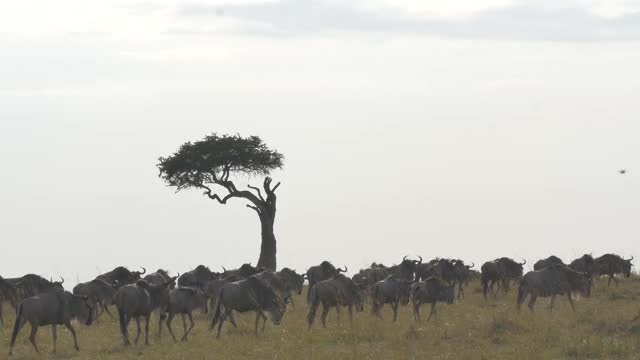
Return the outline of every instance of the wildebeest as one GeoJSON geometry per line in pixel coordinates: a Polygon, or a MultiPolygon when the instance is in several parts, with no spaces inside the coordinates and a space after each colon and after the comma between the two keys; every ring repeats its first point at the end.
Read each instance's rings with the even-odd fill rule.
{"type": "Polygon", "coordinates": [[[551,296],[550,309],[552,309],[556,295],[567,295],[571,307],[575,312],[575,308],[572,296],[572,292],[578,292],[587,297],[590,296],[591,280],[585,273],[579,273],[565,265],[558,264],[547,267],[540,270],[531,271],[524,275],[522,279],[518,290],[517,305],[519,310],[526,297],[530,294],[530,300],[528,306],[531,311],[533,311],[535,302],[538,296],[545,297],[551,296]]]}
{"type": "Polygon", "coordinates": [[[612,279],[615,281],[616,286],[618,285],[618,281],[615,277],[615,274],[623,274],[626,278],[630,277],[631,270],[633,257],[629,259],[624,259],[617,255],[613,254],[605,254],[595,259],[595,262],[600,270],[600,274],[608,276],[608,285],[609,287],[612,279]]]}
{"type": "MultiPolygon", "coordinates": [[[[323,261],[321,264],[308,268],[306,272],[306,278],[308,281],[309,286],[307,287],[310,289],[317,283],[321,281],[326,280],[347,271],[347,267],[345,265],[344,270],[337,268],[332,264],[328,261],[323,261]]],[[[308,291],[307,296],[307,300],[310,301],[308,291]]]]}
{"type": "MultiPolygon", "coordinates": [[[[166,308],[169,298],[169,287],[176,279],[175,278],[162,284],[156,285],[152,285],[141,279],[134,284],[124,285],[118,289],[114,296],[114,302],[118,310],[119,316],[120,329],[125,347],[130,345],[128,333],[128,326],[131,319],[135,318],[137,326],[137,334],[134,342],[137,344],[141,333],[140,318],[144,316],[145,322],[145,344],[149,345],[148,339],[149,323],[152,312],[157,308],[161,309],[166,308]]],[[[159,331],[161,331],[163,316],[160,316],[159,331]]]]}
{"type": "Polygon", "coordinates": [[[267,270],[262,271],[254,275],[255,276],[260,278],[267,282],[278,294],[286,304],[293,304],[293,294],[301,294],[303,290],[304,278],[302,275],[298,274],[293,270],[285,268],[280,271],[274,272],[267,270]]]}
{"type": "Polygon", "coordinates": [[[106,312],[112,319],[113,317],[108,308],[109,306],[113,304],[113,297],[117,289],[112,285],[100,279],[95,279],[91,281],[77,284],[73,289],[73,294],[78,295],[86,296],[92,304],[95,310],[95,316],[96,322],[101,313],[106,312]]]}
{"type": "Polygon", "coordinates": [[[411,281],[402,278],[397,275],[390,275],[384,280],[376,282],[371,288],[372,310],[374,314],[381,318],[380,311],[385,304],[390,304],[393,311],[393,321],[397,321],[397,311],[399,305],[408,305],[409,300],[411,281]]]}
{"type": "Polygon", "coordinates": [[[233,311],[241,313],[251,311],[256,311],[255,330],[255,334],[258,335],[258,330],[259,320],[263,319],[262,331],[264,331],[267,316],[264,314],[267,313],[274,324],[279,325],[284,315],[286,308],[284,302],[270,285],[256,276],[252,276],[246,279],[225,284],[219,291],[218,297],[216,301],[216,307],[210,328],[213,329],[217,323],[218,325],[217,337],[219,338],[223,324],[228,317],[234,327],[238,328],[233,315],[233,311]]]}
{"type": "Polygon", "coordinates": [[[462,260],[453,260],[455,283],[458,284],[458,292],[457,296],[459,300],[464,298],[464,292],[463,288],[468,282],[470,274],[470,269],[474,267],[475,264],[469,265],[465,265],[462,260]]]}
{"type": "Polygon", "coordinates": [[[119,288],[124,285],[131,284],[141,279],[141,275],[143,275],[146,273],[146,269],[142,267],[143,272],[135,271],[131,271],[126,268],[122,266],[119,266],[110,271],[95,277],[119,288]]]}
{"type": "Polygon", "coordinates": [[[430,277],[436,276],[445,281],[449,283],[452,283],[456,281],[456,270],[454,262],[448,259],[437,258],[425,263],[421,263],[416,266],[416,280],[425,280],[430,277]]]}
{"type": "Polygon", "coordinates": [[[184,333],[181,340],[186,342],[189,333],[193,329],[194,325],[192,314],[193,310],[200,308],[206,313],[207,309],[208,298],[204,292],[198,288],[180,287],[170,290],[168,304],[166,308],[168,315],[166,322],[167,327],[174,341],[177,341],[171,327],[171,322],[176,314],[180,314],[182,318],[184,333]],[[189,330],[187,329],[185,315],[189,316],[190,324],[189,330]]]}
{"type": "Polygon", "coordinates": [[[404,256],[401,263],[398,265],[393,267],[391,271],[392,273],[397,274],[401,278],[406,280],[413,281],[414,277],[417,267],[421,265],[423,260],[421,256],[419,256],[419,260],[413,260],[407,259],[407,256],[404,256]]]}
{"type": "Polygon", "coordinates": [[[50,289],[49,291],[27,298],[18,305],[17,312],[10,345],[10,354],[12,354],[16,338],[19,332],[28,321],[31,326],[30,340],[37,353],[39,351],[35,340],[37,331],[40,326],[52,325],[53,347],[53,352],[56,352],[57,330],[57,325],[64,325],[71,333],[73,337],[75,350],[79,350],[75,331],[71,324],[71,319],[77,319],[83,322],[87,325],[91,324],[93,311],[89,302],[86,297],[74,295],[66,291],[55,289],[50,289]]]}
{"type": "Polygon", "coordinates": [[[323,309],[321,317],[323,327],[326,327],[326,318],[329,311],[332,307],[335,307],[339,319],[341,306],[346,306],[348,309],[350,321],[353,325],[353,307],[355,306],[357,311],[363,311],[363,299],[359,290],[355,283],[349,278],[342,274],[338,274],[330,279],[320,281],[310,288],[308,294],[309,305],[308,324],[310,329],[314,321],[318,306],[322,303],[323,309]]]}
{"type": "Polygon", "coordinates": [[[436,302],[445,302],[449,304],[452,304],[454,300],[454,290],[455,284],[452,284],[436,276],[434,276],[422,281],[420,281],[412,284],[410,292],[413,308],[414,320],[420,320],[420,306],[424,303],[431,303],[431,309],[428,321],[435,315],[437,317],[436,308],[436,302]]]}
{"type": "Polygon", "coordinates": [[[559,258],[553,255],[552,255],[548,257],[549,258],[539,260],[533,265],[534,270],[540,270],[546,267],[553,265],[565,265],[563,261],[559,258]]]}
{"type": "Polygon", "coordinates": [[[572,261],[569,265],[569,267],[578,272],[582,272],[587,273],[589,277],[593,279],[600,274],[600,270],[593,257],[589,254],[584,254],[583,256],[572,261]]]}
{"type": "Polygon", "coordinates": [[[203,265],[198,265],[196,268],[181,275],[178,279],[178,286],[183,287],[197,287],[204,290],[209,282],[220,278],[220,274],[213,272],[207,267],[203,265]]]}
{"type": "MultiPolygon", "coordinates": [[[[156,285],[164,283],[170,281],[172,277],[167,273],[169,272],[163,269],[158,269],[156,272],[148,274],[141,279],[144,280],[150,284],[154,284],[156,285]]],[[[172,283],[172,285],[170,285],[172,289],[175,287],[175,283],[172,283]]]]}
{"type": "Polygon", "coordinates": [[[13,283],[6,280],[0,276],[0,326],[4,326],[3,311],[3,304],[6,300],[13,306],[15,307],[17,302],[17,286],[13,283]]]}
{"type": "Polygon", "coordinates": [[[288,291],[292,293],[298,294],[302,294],[304,286],[304,276],[301,274],[299,274],[294,270],[286,267],[275,273],[284,281],[288,291]]]}
{"type": "Polygon", "coordinates": [[[266,269],[262,267],[255,267],[248,263],[244,263],[240,268],[231,270],[226,270],[223,266],[223,272],[221,276],[223,278],[236,280],[244,279],[261,272],[266,269]]]}
{"type": "Polygon", "coordinates": [[[42,292],[45,292],[55,288],[57,289],[64,290],[63,286],[64,280],[61,276],[61,281],[48,280],[38,275],[32,274],[27,274],[19,278],[5,279],[5,280],[17,285],[17,296],[19,301],[36,295],[42,292]]]}
{"type": "Polygon", "coordinates": [[[483,295],[486,301],[487,297],[487,293],[490,289],[495,297],[495,293],[493,287],[496,282],[505,294],[509,289],[509,281],[521,278],[523,273],[523,266],[527,262],[518,263],[509,258],[503,257],[498,259],[484,263],[481,268],[481,281],[483,288],[483,295]]]}

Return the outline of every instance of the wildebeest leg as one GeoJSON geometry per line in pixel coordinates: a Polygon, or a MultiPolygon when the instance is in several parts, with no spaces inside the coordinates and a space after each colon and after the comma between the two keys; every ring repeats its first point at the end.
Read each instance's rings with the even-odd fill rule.
{"type": "Polygon", "coordinates": [[[114,317],[109,310],[108,305],[104,304],[104,301],[102,304],[103,311],[106,312],[111,319],[114,319],[114,317]]]}
{"type": "Polygon", "coordinates": [[[236,322],[232,311],[229,311],[228,317],[230,322],[231,322],[234,327],[235,330],[239,329],[236,322]]]}
{"type": "Polygon", "coordinates": [[[141,334],[141,328],[140,321],[140,317],[136,317],[135,320],[136,320],[137,330],[136,339],[135,337],[134,344],[136,345],[138,344],[139,338],[141,334]]]}
{"type": "Polygon", "coordinates": [[[353,306],[351,305],[349,305],[348,308],[350,324],[350,327],[353,327],[353,306]]]}
{"type": "Polygon", "coordinates": [[[191,310],[187,314],[189,318],[190,322],[190,326],[186,333],[184,337],[184,341],[187,341],[188,334],[190,334],[190,333],[194,327],[194,323],[191,310]]]}
{"type": "Polygon", "coordinates": [[[575,311],[575,307],[574,302],[571,295],[571,292],[568,292],[568,299],[570,304],[573,311],[574,313],[575,311]]]}
{"type": "Polygon", "coordinates": [[[149,332],[150,314],[148,314],[145,318],[145,345],[149,345],[149,340],[148,338],[149,332]]]}
{"type": "Polygon", "coordinates": [[[337,324],[340,325],[340,319],[341,309],[340,311],[341,305],[339,304],[337,304],[336,307],[337,320],[337,324]]]}
{"type": "Polygon", "coordinates": [[[123,342],[125,347],[129,346],[130,344],[129,340],[128,327],[131,317],[123,311],[119,309],[119,315],[120,321],[121,331],[123,338],[123,342]]]}
{"type": "Polygon", "coordinates": [[[400,301],[396,300],[390,305],[392,306],[393,314],[393,321],[395,322],[397,319],[398,306],[399,302],[400,301]]]}
{"type": "Polygon", "coordinates": [[[529,292],[526,287],[520,286],[518,290],[517,303],[517,308],[518,312],[520,311],[522,303],[523,303],[527,296],[528,296],[529,292]]]}
{"type": "Polygon", "coordinates": [[[437,316],[436,313],[436,301],[432,301],[431,304],[431,310],[428,318],[427,321],[430,321],[432,317],[433,316],[437,316]]]}
{"type": "Polygon", "coordinates": [[[317,309],[318,305],[317,303],[312,303],[309,308],[309,312],[307,316],[308,325],[308,329],[312,329],[311,328],[315,319],[317,309]]]}
{"type": "Polygon", "coordinates": [[[36,352],[39,352],[35,339],[36,339],[36,334],[38,329],[38,325],[31,324],[31,331],[29,339],[33,346],[36,352]]]}
{"type": "Polygon", "coordinates": [[[331,308],[327,305],[323,304],[323,311],[321,315],[321,317],[322,323],[324,328],[326,328],[326,320],[328,313],[330,309],[331,308]]]}
{"type": "Polygon", "coordinates": [[[535,311],[534,310],[534,305],[536,301],[537,297],[537,295],[533,293],[531,293],[530,298],[530,302],[529,300],[528,306],[531,312],[535,311]]]}
{"type": "MultiPolygon", "coordinates": [[[[220,336],[221,330],[224,322],[229,316],[231,312],[231,310],[225,309],[225,312],[221,315],[219,324],[218,325],[218,329],[217,333],[216,338],[219,338],[220,336]]],[[[232,322],[233,324],[233,321],[232,322]]]]}
{"type": "Polygon", "coordinates": [[[52,352],[55,353],[56,351],[57,332],[57,329],[56,324],[52,324],[52,334],[53,344],[53,348],[52,352]]]}
{"type": "Polygon", "coordinates": [[[555,300],[556,295],[552,295],[550,300],[550,304],[549,311],[552,312],[555,300]]]}
{"type": "Polygon", "coordinates": [[[0,327],[4,327],[3,310],[3,300],[4,299],[0,298],[0,327]]]}
{"type": "Polygon", "coordinates": [[[415,300],[413,306],[414,320],[419,321],[420,319],[420,312],[419,314],[420,304],[421,306],[420,302],[417,302],[415,300]]]}
{"type": "Polygon", "coordinates": [[[181,341],[186,341],[187,330],[185,314],[183,313],[182,312],[181,316],[183,324],[183,338],[182,336],[181,341]]]}
{"type": "Polygon", "coordinates": [[[261,313],[262,321],[262,325],[261,332],[264,333],[266,324],[267,317],[262,311],[261,313]]]}
{"type": "Polygon", "coordinates": [[[74,347],[76,351],[79,351],[79,347],[77,341],[76,333],[70,322],[66,322],[65,325],[66,328],[71,332],[73,339],[74,343],[74,347]]]}
{"type": "Polygon", "coordinates": [[[171,327],[171,323],[175,315],[173,312],[170,312],[167,319],[166,324],[168,330],[174,341],[175,342],[177,342],[177,340],[173,332],[171,327]]]}

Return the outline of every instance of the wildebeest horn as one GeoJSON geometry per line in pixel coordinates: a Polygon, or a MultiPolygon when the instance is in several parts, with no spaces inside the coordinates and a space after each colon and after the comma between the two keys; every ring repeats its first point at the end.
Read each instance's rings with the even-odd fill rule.
{"type": "Polygon", "coordinates": [[[337,271],[340,272],[347,272],[347,268],[345,264],[344,269],[344,270],[338,268],[337,271]]]}
{"type": "Polygon", "coordinates": [[[146,269],[143,267],[141,267],[143,271],[143,272],[140,273],[140,275],[144,275],[146,273],[146,269]]]}
{"type": "Polygon", "coordinates": [[[631,258],[626,261],[632,261],[634,257],[632,256],[631,258]]]}
{"type": "Polygon", "coordinates": [[[223,266],[221,266],[223,270],[223,272],[227,272],[226,268],[223,266]]]}
{"type": "Polygon", "coordinates": [[[406,254],[403,258],[403,261],[405,261],[408,256],[406,254]]]}
{"type": "Polygon", "coordinates": [[[518,265],[525,265],[526,264],[526,260],[524,259],[523,258],[523,262],[518,265]]]}
{"type": "Polygon", "coordinates": [[[419,257],[419,260],[414,260],[414,263],[419,264],[421,264],[423,259],[422,258],[421,256],[417,256],[419,257]]]}
{"type": "Polygon", "coordinates": [[[475,264],[473,262],[472,265],[468,266],[470,265],[465,265],[466,268],[469,269],[473,268],[475,264]]]}
{"type": "Polygon", "coordinates": [[[61,281],[61,283],[62,285],[65,281],[63,277],[61,276],[60,275],[61,281]]]}

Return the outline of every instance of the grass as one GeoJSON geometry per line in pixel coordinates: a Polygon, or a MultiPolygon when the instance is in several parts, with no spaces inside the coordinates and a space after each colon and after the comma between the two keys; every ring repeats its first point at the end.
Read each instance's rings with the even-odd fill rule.
{"type": "MultiPolygon", "coordinates": [[[[208,329],[209,321],[207,315],[199,314],[189,342],[174,344],[165,327],[161,342],[157,338],[157,318],[152,318],[150,333],[151,346],[133,346],[128,349],[123,348],[117,322],[102,316],[99,324],[88,327],[76,325],[81,352],[74,351],[70,334],[61,327],[58,332],[58,354],[51,354],[51,327],[41,327],[37,337],[42,355],[36,354],[28,340],[28,324],[20,333],[12,359],[195,359],[635,359],[640,352],[640,322],[630,323],[640,309],[636,300],[640,295],[640,282],[637,277],[621,281],[618,287],[607,288],[606,281],[597,281],[591,298],[576,301],[576,313],[572,312],[565,298],[557,298],[553,314],[548,311],[548,300],[539,298],[535,314],[530,314],[525,305],[519,314],[515,309],[515,291],[485,303],[478,290],[479,283],[471,283],[466,299],[453,305],[439,304],[438,318],[429,322],[413,322],[410,307],[401,307],[398,323],[391,323],[391,310],[386,306],[383,314],[384,320],[378,320],[371,315],[370,310],[356,314],[354,328],[349,328],[346,310],[342,312],[342,323],[337,325],[335,312],[330,312],[327,329],[321,328],[318,318],[313,330],[307,331],[306,318],[307,309],[302,295],[295,299],[298,306],[288,311],[281,326],[268,323],[266,332],[257,338],[252,335],[254,314],[238,315],[239,332],[226,325],[221,338],[217,339],[208,329]]],[[[6,314],[5,326],[0,332],[3,349],[0,353],[0,359],[6,358],[13,322],[12,314],[6,314]]],[[[178,317],[173,324],[174,331],[179,338],[182,333],[182,322],[178,317]]],[[[425,319],[428,315],[429,306],[425,305],[422,312],[425,319]]],[[[135,334],[135,325],[129,330],[135,334]]]]}

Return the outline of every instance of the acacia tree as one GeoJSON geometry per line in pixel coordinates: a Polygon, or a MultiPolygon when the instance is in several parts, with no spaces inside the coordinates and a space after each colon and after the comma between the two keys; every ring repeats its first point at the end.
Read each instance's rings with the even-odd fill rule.
{"type": "Polygon", "coordinates": [[[205,196],[222,204],[233,198],[240,198],[248,201],[247,207],[253,209],[258,215],[261,225],[261,250],[257,265],[275,271],[276,267],[276,239],[274,233],[274,223],[276,212],[276,191],[280,183],[272,185],[272,180],[268,175],[272,170],[282,168],[284,156],[275,150],[270,150],[258,136],[251,136],[244,138],[239,135],[218,135],[214,133],[199,141],[185,143],[171,156],[159,158],[160,177],[164,179],[169,186],[175,187],[177,192],[192,188],[204,190],[205,196]],[[259,187],[247,185],[247,189],[240,189],[229,179],[231,175],[254,175],[265,176],[262,185],[264,196],[259,187]],[[219,195],[218,190],[224,192],[219,195]]]}

